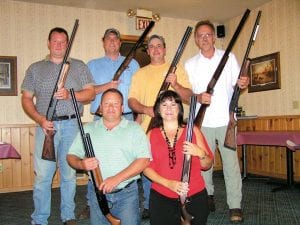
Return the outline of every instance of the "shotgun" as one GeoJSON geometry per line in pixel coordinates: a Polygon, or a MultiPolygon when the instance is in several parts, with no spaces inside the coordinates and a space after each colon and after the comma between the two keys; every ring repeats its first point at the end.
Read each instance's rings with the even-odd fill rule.
{"type": "Polygon", "coordinates": [[[118,69],[115,73],[113,79],[113,81],[117,81],[120,77],[126,68],[128,68],[129,64],[133,58],[136,51],[138,49],[141,47],[144,41],[144,40],[148,34],[151,30],[155,23],[154,21],[151,21],[147,27],[139,38],[138,40],[135,44],[131,49],[118,69]]]}
{"type": "MultiPolygon", "coordinates": [[[[165,81],[170,73],[175,73],[177,65],[184,50],[188,40],[190,36],[192,31],[192,27],[188,26],[183,37],[179,46],[174,57],[167,73],[160,88],[158,92],[157,97],[164,91],[168,90],[170,83],[165,81]]],[[[154,121],[152,117],[148,126],[146,134],[148,131],[154,127],[154,121]]]]}
{"type": "MultiPolygon", "coordinates": [[[[127,55],[124,60],[115,73],[113,77],[113,81],[117,81],[125,70],[127,69],[137,50],[138,49],[141,47],[146,37],[151,30],[155,23],[154,21],[151,21],[138,40],[135,44],[131,49],[127,55]]],[[[101,115],[100,110],[100,105],[96,111],[96,113],[97,115],[101,115]]]]}
{"type": "MultiPolygon", "coordinates": [[[[250,9],[247,9],[244,14],[227,48],[225,51],[223,56],[211,79],[207,87],[206,93],[212,94],[215,86],[224,68],[229,57],[229,54],[241,31],[250,13],[250,9]]],[[[195,124],[201,128],[206,109],[208,106],[208,104],[201,104],[200,108],[195,119],[195,124]]]]}
{"type": "MultiPolygon", "coordinates": [[[[54,96],[58,89],[63,87],[65,83],[66,77],[68,73],[70,67],[70,63],[67,61],[69,56],[69,55],[75,35],[79,24],[79,20],[77,18],[76,20],[73,29],[64,57],[54,88],[52,94],[49,105],[47,110],[46,117],[48,121],[52,121],[53,117],[55,113],[55,109],[58,101],[54,96]]],[[[48,130],[45,136],[45,138],[43,146],[42,159],[52,161],[56,161],[54,145],[54,140],[55,130],[48,130]]]]}
{"type": "MultiPolygon", "coordinates": [[[[194,95],[192,95],[190,100],[189,117],[187,122],[186,137],[186,141],[191,142],[192,142],[193,130],[195,114],[197,101],[197,97],[194,95]]],[[[184,195],[180,195],[179,199],[181,204],[181,225],[191,225],[192,220],[194,217],[188,213],[186,209],[187,196],[186,194],[184,195]]],[[[190,178],[191,159],[191,155],[184,154],[184,158],[181,181],[184,182],[189,182],[190,178]]]]}
{"type": "MultiPolygon", "coordinates": [[[[111,225],[121,225],[121,221],[117,218],[113,216],[110,212],[107,200],[105,195],[98,188],[103,181],[103,180],[99,166],[97,168],[91,171],[90,172],[95,191],[99,206],[101,210],[101,211],[111,225]]],[[[83,127],[76,99],[73,88],[71,88],[70,91],[74,108],[76,117],[77,119],[80,132],[82,139],[86,157],[95,157],[95,155],[89,133],[85,133],[83,127]]]]}
{"type": "MultiPolygon", "coordinates": [[[[236,84],[234,88],[233,96],[232,96],[229,108],[229,117],[230,119],[227,128],[224,144],[224,146],[230,149],[235,150],[236,150],[236,126],[237,124],[236,115],[238,104],[238,102],[241,90],[237,84],[236,84]]],[[[246,50],[240,72],[238,78],[248,73],[250,61],[248,58],[249,53],[251,48],[255,41],[259,27],[259,23],[261,15],[261,11],[259,11],[257,16],[256,19],[249,42],[248,41],[248,46],[246,50]]]]}

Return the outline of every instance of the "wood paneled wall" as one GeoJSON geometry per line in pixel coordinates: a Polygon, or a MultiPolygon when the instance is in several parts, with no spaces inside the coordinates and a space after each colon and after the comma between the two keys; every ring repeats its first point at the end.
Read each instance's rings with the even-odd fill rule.
{"type": "MultiPolygon", "coordinates": [[[[34,178],[33,156],[34,148],[35,124],[25,124],[23,125],[0,125],[0,141],[12,144],[21,156],[21,159],[0,159],[0,167],[2,167],[2,170],[0,170],[0,193],[21,191],[30,190],[33,188],[34,178]]],[[[87,176],[82,174],[78,174],[77,184],[83,184],[87,182],[87,176]]],[[[53,187],[59,186],[59,173],[57,172],[53,179],[53,187]]]]}
{"type": "MultiPolygon", "coordinates": [[[[286,177],[286,147],[268,146],[262,146],[248,145],[247,148],[247,172],[253,174],[285,179],[286,177]]],[[[243,120],[238,120],[238,131],[300,131],[300,115],[294,115],[292,116],[273,116],[259,117],[255,119],[243,120]]],[[[300,151],[293,152],[294,177],[295,181],[300,181],[300,151]]],[[[222,165],[218,151],[216,155],[215,170],[222,170],[222,165]]],[[[238,153],[241,166],[242,164],[241,147],[238,147],[238,153]]]]}
{"type": "MultiPolygon", "coordinates": [[[[0,160],[0,167],[2,167],[2,171],[0,171],[0,193],[7,192],[23,191],[32,189],[34,180],[33,160],[35,125],[33,124],[23,124],[21,125],[0,125],[0,141],[10,143],[14,146],[21,156],[21,159],[4,159],[0,160]]],[[[252,174],[263,175],[285,179],[286,177],[286,153],[285,147],[267,146],[247,146],[247,171],[252,174]]],[[[258,117],[257,119],[241,120],[238,121],[238,131],[264,131],[269,130],[280,131],[291,131],[295,130],[300,131],[300,116],[271,116],[269,117],[258,117]]],[[[294,175],[295,181],[300,181],[300,151],[294,153],[294,175]]],[[[219,153],[216,153],[215,170],[223,169],[219,153]]],[[[77,184],[85,184],[87,180],[87,176],[82,174],[78,174],[77,184]]],[[[59,186],[59,173],[56,173],[54,178],[53,185],[55,187],[59,186]]],[[[241,149],[239,146],[238,151],[240,161],[240,165],[242,165],[241,149]]]]}

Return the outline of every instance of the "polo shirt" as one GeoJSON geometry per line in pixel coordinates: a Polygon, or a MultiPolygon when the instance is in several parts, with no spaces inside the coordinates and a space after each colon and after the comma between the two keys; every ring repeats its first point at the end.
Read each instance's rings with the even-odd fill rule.
{"type": "MultiPolygon", "coordinates": [[[[206,109],[205,115],[202,124],[203,127],[209,127],[214,128],[223,126],[227,126],[229,119],[229,106],[236,82],[239,74],[240,68],[236,59],[234,55],[230,53],[226,64],[214,88],[213,95],[212,93],[211,103],[206,109]]],[[[223,56],[224,52],[223,50],[215,49],[215,52],[212,58],[207,58],[203,56],[200,52],[185,63],[185,68],[188,74],[190,83],[192,84],[193,93],[198,94],[206,92],[208,84],[210,81],[220,61],[223,56]]],[[[197,103],[197,112],[201,105],[200,103],[197,103]]]]}
{"type": "MultiPolygon", "coordinates": [[[[114,75],[126,57],[120,55],[115,61],[110,58],[105,56],[105,57],[100,58],[89,61],[87,64],[97,85],[104,84],[112,81],[114,75]]],[[[133,74],[139,69],[139,65],[136,60],[132,59],[128,67],[123,72],[119,79],[120,83],[118,89],[123,95],[123,99],[124,113],[132,112],[128,105],[128,94],[133,74]]],[[[100,93],[96,95],[96,98],[91,103],[90,111],[93,115],[96,112],[100,104],[102,93],[100,93]]]]}
{"type": "MultiPolygon", "coordinates": [[[[150,64],[138,70],[134,76],[133,76],[129,94],[129,98],[134,98],[144,105],[149,106],[154,106],[158,93],[170,67],[170,63],[165,63],[161,65],[152,65],[150,64]]],[[[177,82],[181,85],[186,88],[190,88],[191,86],[188,79],[187,75],[182,67],[178,64],[176,72],[177,78],[177,82]]],[[[151,117],[142,113],[142,121],[141,125],[145,131],[146,131],[150,122],[151,117]]],[[[173,90],[171,85],[169,89],[173,90]]]]}
{"type": "MultiPolygon", "coordinates": [[[[90,134],[91,139],[95,155],[95,157],[99,160],[100,168],[103,179],[113,176],[126,168],[134,161],[139,158],[151,158],[150,147],[149,141],[142,128],[135,122],[127,120],[124,117],[119,124],[111,130],[107,130],[103,123],[103,117],[99,120],[85,124],[84,129],[85,132],[90,134]]],[[[75,155],[82,159],[85,158],[85,154],[80,134],[78,134],[69,150],[68,154],[75,155]]],[[[141,175],[137,175],[123,182],[116,188],[122,188],[132,181],[138,179],[141,175]]]]}
{"type": "MultiPolygon", "coordinates": [[[[36,103],[35,106],[38,112],[42,115],[46,115],[48,109],[52,94],[55,88],[56,81],[57,81],[62,64],[56,64],[49,60],[48,57],[43,60],[34,63],[30,65],[26,72],[25,77],[21,86],[21,91],[27,91],[34,95],[36,99],[36,103]]],[[[67,75],[64,87],[67,89],[73,88],[75,92],[78,91],[89,85],[93,85],[94,83],[90,72],[88,68],[84,62],[80,60],[69,58],[68,60],[70,63],[70,69],[67,75]]],[[[56,116],[61,116],[70,115],[74,114],[74,109],[73,104],[71,99],[66,100],[59,100],[55,108],[56,116]]],[[[80,102],[78,102],[79,111],[82,115],[83,111],[83,104],[80,102]]]]}

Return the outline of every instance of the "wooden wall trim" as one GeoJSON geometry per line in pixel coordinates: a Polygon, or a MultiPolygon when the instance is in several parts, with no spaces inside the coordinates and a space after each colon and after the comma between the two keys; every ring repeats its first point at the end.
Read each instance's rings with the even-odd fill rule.
{"type": "MultiPolygon", "coordinates": [[[[286,179],[286,147],[266,146],[258,146],[252,145],[247,147],[247,172],[258,175],[267,176],[284,179],[286,179]]],[[[286,116],[267,116],[259,117],[255,119],[239,120],[238,123],[238,131],[300,131],[300,115],[288,115],[286,116]]],[[[300,151],[293,152],[294,177],[295,181],[300,181],[300,151]]],[[[218,151],[216,154],[215,167],[216,170],[222,170],[222,165],[218,151]]],[[[238,154],[241,167],[242,165],[242,160],[241,147],[238,147],[238,154]]]]}
{"type": "MultiPolygon", "coordinates": [[[[21,156],[21,159],[4,159],[0,160],[0,163],[3,169],[0,173],[0,193],[7,192],[23,191],[32,189],[34,180],[33,163],[34,139],[36,124],[0,124],[0,141],[10,143],[13,145],[21,156]]],[[[286,175],[286,156],[284,147],[268,146],[248,146],[247,155],[247,169],[249,173],[266,176],[285,179],[286,175]]],[[[300,131],[300,115],[293,115],[291,116],[271,116],[259,117],[255,119],[243,120],[238,120],[238,131],[258,131],[275,130],[290,131],[295,130],[300,131]]],[[[300,151],[294,153],[294,177],[295,181],[300,181],[300,151]]],[[[222,164],[218,151],[215,157],[215,170],[219,170],[222,169],[222,164]]],[[[85,175],[76,180],[78,184],[86,184],[87,180],[87,176],[85,175]]],[[[59,173],[56,173],[53,183],[53,187],[59,187],[59,173]]],[[[241,148],[239,146],[238,153],[241,166],[242,164],[241,148]]]]}
{"type": "MultiPolygon", "coordinates": [[[[36,124],[11,124],[5,125],[1,124],[0,127],[0,141],[12,144],[17,151],[21,155],[21,159],[0,159],[0,164],[2,169],[0,172],[0,193],[11,192],[30,190],[33,188],[34,178],[33,156],[34,148],[35,132],[36,124]]],[[[59,187],[59,172],[57,172],[53,179],[53,187],[59,187]]],[[[87,175],[81,176],[77,180],[77,184],[86,184],[87,180],[87,175]]]]}

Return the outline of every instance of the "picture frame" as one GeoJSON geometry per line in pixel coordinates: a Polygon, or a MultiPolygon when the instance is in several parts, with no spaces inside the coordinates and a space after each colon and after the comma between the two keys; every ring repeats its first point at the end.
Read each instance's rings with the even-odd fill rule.
{"type": "Polygon", "coordinates": [[[253,92],[266,91],[270,90],[279,89],[281,88],[280,62],[280,55],[279,51],[274,53],[270,54],[251,59],[249,67],[250,81],[249,85],[248,90],[249,93],[253,92]]]}
{"type": "Polygon", "coordinates": [[[0,96],[17,96],[17,57],[15,56],[0,56],[0,96]]]}

